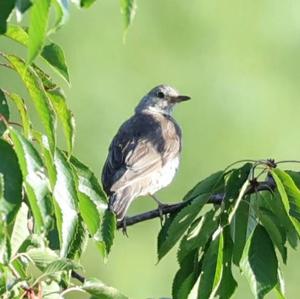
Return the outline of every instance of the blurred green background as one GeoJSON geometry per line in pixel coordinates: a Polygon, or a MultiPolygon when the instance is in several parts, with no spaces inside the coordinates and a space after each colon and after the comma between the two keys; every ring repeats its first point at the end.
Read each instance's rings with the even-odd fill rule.
{"type": "MultiPolygon", "coordinates": [[[[77,123],[77,133],[75,153],[80,159],[91,167],[99,177],[110,141],[123,121],[129,117],[140,98],[151,88],[160,83],[167,83],[177,88],[183,93],[191,96],[193,100],[177,107],[175,117],[183,129],[183,150],[180,169],[173,183],[158,194],[163,202],[177,202],[199,180],[237,160],[251,158],[299,159],[300,147],[299,129],[300,125],[300,2],[295,0],[225,1],[205,0],[199,1],[164,0],[138,1],[138,12],[124,45],[122,41],[123,26],[118,1],[100,0],[89,10],[73,10],[70,20],[53,38],[64,47],[70,69],[72,85],[65,88],[69,104],[75,115],[77,123]]],[[[157,265],[156,239],[160,226],[159,220],[153,220],[128,228],[129,239],[118,233],[108,263],[104,264],[94,245],[90,243],[82,262],[86,268],[86,276],[95,276],[118,288],[132,299],[171,297],[172,279],[177,268],[174,250],[157,265]]],[[[284,269],[288,298],[299,298],[299,253],[292,252],[288,264],[284,269]]],[[[0,85],[9,88],[16,85],[23,89],[15,74],[0,70],[0,85]]],[[[138,201],[130,208],[130,215],[156,207],[152,200],[146,198],[138,201]]],[[[253,298],[243,277],[235,298],[253,298]]],[[[1,37],[0,43],[15,53],[24,51],[1,37]]],[[[86,298],[77,293],[67,298],[86,298]]]]}

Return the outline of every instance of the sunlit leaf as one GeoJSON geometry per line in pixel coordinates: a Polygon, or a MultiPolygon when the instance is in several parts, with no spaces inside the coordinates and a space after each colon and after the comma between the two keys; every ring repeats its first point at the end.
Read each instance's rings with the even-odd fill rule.
{"type": "Polygon", "coordinates": [[[95,278],[88,278],[90,279],[86,279],[82,288],[90,294],[93,295],[93,298],[106,299],[128,299],[127,297],[122,294],[117,290],[114,288],[106,285],[101,281],[95,278]]]}
{"type": "Polygon", "coordinates": [[[67,271],[75,269],[78,269],[79,266],[70,260],[64,259],[60,259],[50,263],[45,269],[44,272],[45,275],[50,275],[63,271],[67,271]]]}
{"type": "Polygon", "coordinates": [[[69,79],[69,75],[67,65],[66,65],[64,53],[62,49],[59,45],[52,42],[42,48],[42,50],[41,55],[50,66],[55,70],[68,82],[70,82],[69,79]]]}
{"type": "Polygon", "coordinates": [[[24,82],[34,104],[42,123],[45,128],[47,136],[48,136],[51,150],[53,153],[55,142],[55,117],[51,107],[49,103],[49,100],[41,82],[32,67],[26,66],[25,62],[18,57],[13,55],[6,55],[5,57],[12,65],[16,70],[24,82]]]}
{"type": "Polygon", "coordinates": [[[0,202],[0,211],[6,216],[5,219],[8,224],[12,222],[21,204],[22,200],[22,176],[19,165],[18,159],[12,146],[0,138],[0,173],[2,174],[2,178],[4,182],[4,195],[0,202]]]}
{"type": "Polygon", "coordinates": [[[125,34],[128,28],[131,24],[135,16],[137,7],[136,2],[135,0],[120,0],[120,5],[122,16],[123,14],[125,29],[125,34]]]}
{"type": "Polygon", "coordinates": [[[4,0],[0,1],[0,34],[4,34],[6,32],[7,26],[7,20],[13,9],[15,5],[16,0],[4,0]]]}
{"type": "Polygon", "coordinates": [[[28,50],[28,57],[27,62],[30,64],[41,51],[45,42],[49,15],[51,0],[35,0],[32,7],[30,11],[30,23],[28,35],[29,35],[28,50]]]}
{"type": "Polygon", "coordinates": [[[223,269],[223,251],[224,243],[222,233],[216,239],[212,240],[211,244],[207,250],[204,254],[203,263],[201,268],[199,288],[198,289],[198,298],[204,299],[209,298],[213,298],[216,294],[219,285],[221,281],[223,269]]]}
{"type": "Polygon", "coordinates": [[[69,155],[72,153],[74,141],[75,133],[75,121],[72,113],[68,107],[67,106],[66,102],[65,97],[61,89],[57,88],[58,89],[54,89],[47,91],[47,93],[56,113],[59,119],[62,124],[63,129],[67,142],[67,146],[69,155]]]}
{"type": "Polygon", "coordinates": [[[72,250],[73,243],[75,239],[77,230],[79,225],[79,218],[77,212],[78,196],[77,198],[76,186],[71,167],[69,163],[64,155],[60,150],[56,150],[54,160],[56,171],[56,182],[54,188],[53,194],[56,201],[60,209],[62,220],[61,227],[59,227],[61,246],[61,256],[67,257],[72,250]]]}
{"type": "Polygon", "coordinates": [[[25,256],[28,256],[34,263],[39,269],[44,270],[48,265],[57,260],[58,260],[59,257],[58,256],[55,252],[50,249],[46,247],[42,248],[32,248],[27,251],[25,256]]]}
{"type": "Polygon", "coordinates": [[[3,116],[8,122],[9,118],[9,109],[5,94],[4,93],[2,89],[0,87],[0,138],[6,130],[6,125],[3,119],[2,120],[3,116]]]}
{"type": "Polygon", "coordinates": [[[65,24],[69,17],[69,0],[56,0],[54,2],[53,1],[56,12],[56,18],[54,27],[50,30],[50,33],[56,32],[63,24],[65,24]]]}
{"type": "Polygon", "coordinates": [[[24,133],[24,136],[27,138],[31,138],[31,124],[27,109],[23,98],[22,98],[18,95],[14,93],[7,93],[8,97],[13,101],[17,108],[20,115],[21,120],[24,133]]]}
{"type": "Polygon", "coordinates": [[[272,241],[269,236],[266,230],[261,225],[257,225],[251,236],[247,241],[246,245],[241,262],[241,266],[242,270],[246,277],[248,281],[255,298],[260,299],[264,297],[268,292],[274,288],[278,281],[277,276],[278,263],[276,255],[272,241]]]}
{"type": "Polygon", "coordinates": [[[28,208],[26,204],[24,203],[23,202],[17,214],[13,229],[11,236],[11,244],[12,256],[14,256],[18,251],[23,242],[24,242],[29,235],[29,232],[27,227],[28,215],[28,208]]]}
{"type": "Polygon", "coordinates": [[[24,182],[26,192],[32,213],[33,213],[35,224],[35,229],[39,232],[44,231],[42,230],[47,229],[51,221],[51,216],[47,213],[49,213],[48,199],[47,197],[49,193],[47,177],[46,178],[45,170],[41,158],[36,150],[30,142],[21,134],[16,130],[10,127],[10,132],[15,148],[16,154],[17,154],[24,182]]]}

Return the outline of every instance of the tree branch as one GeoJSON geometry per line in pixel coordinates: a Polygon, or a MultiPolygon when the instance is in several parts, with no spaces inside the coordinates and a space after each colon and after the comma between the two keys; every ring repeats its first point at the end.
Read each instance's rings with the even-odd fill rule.
{"type": "MultiPolygon", "coordinates": [[[[160,217],[162,215],[172,214],[179,211],[190,203],[193,199],[173,204],[167,205],[160,208],[160,211],[158,208],[153,210],[130,217],[126,217],[125,220],[121,221],[117,223],[117,229],[123,228],[125,226],[130,226],[135,224],[141,222],[160,217]]],[[[252,194],[256,192],[267,191],[274,191],[276,185],[273,178],[268,175],[266,180],[261,182],[257,182],[256,180],[251,181],[250,187],[248,189],[245,194],[246,195],[252,194]]],[[[219,194],[214,194],[209,198],[208,204],[221,204],[224,198],[225,194],[223,193],[217,193],[219,194]]]]}

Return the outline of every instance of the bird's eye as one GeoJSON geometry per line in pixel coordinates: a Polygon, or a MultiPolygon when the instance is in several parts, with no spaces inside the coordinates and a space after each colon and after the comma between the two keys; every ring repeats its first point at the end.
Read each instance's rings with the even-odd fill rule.
{"type": "Polygon", "coordinates": [[[163,92],[160,91],[157,93],[157,97],[160,98],[164,98],[165,96],[163,92]]]}

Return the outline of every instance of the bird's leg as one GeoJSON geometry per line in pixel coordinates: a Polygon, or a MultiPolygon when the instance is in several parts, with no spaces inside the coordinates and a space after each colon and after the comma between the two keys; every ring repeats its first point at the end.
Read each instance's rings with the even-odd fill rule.
{"type": "Polygon", "coordinates": [[[163,225],[164,216],[163,215],[163,207],[169,206],[167,205],[169,204],[165,204],[160,201],[154,194],[149,194],[155,201],[158,205],[159,214],[161,225],[163,225]]]}
{"type": "Polygon", "coordinates": [[[129,237],[127,231],[127,224],[126,223],[127,217],[125,216],[122,221],[122,233],[128,238],[129,237]]]}

